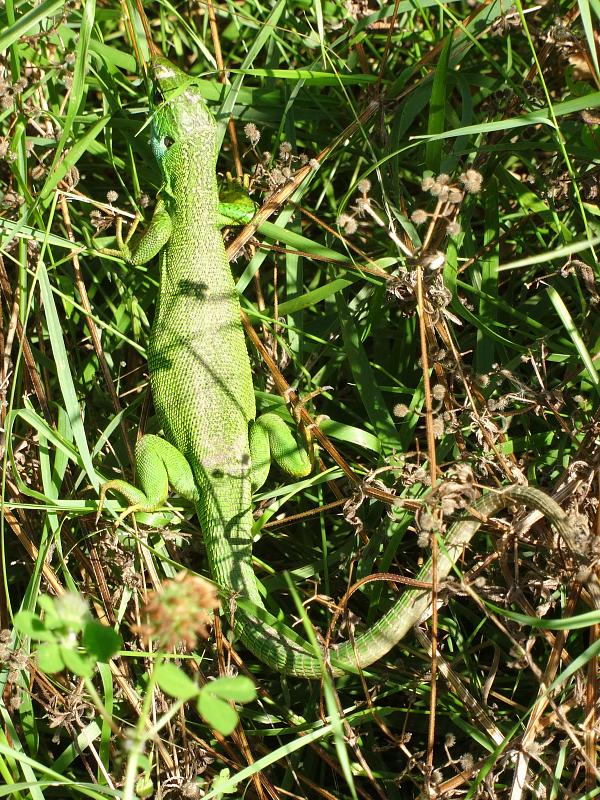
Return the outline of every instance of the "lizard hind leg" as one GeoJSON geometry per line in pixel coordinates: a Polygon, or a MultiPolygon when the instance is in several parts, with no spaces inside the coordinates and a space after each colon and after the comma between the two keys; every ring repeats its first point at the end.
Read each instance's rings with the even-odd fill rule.
{"type": "Polygon", "coordinates": [[[295,478],[306,477],[312,471],[312,464],[308,452],[296,439],[282,418],[274,413],[266,413],[251,423],[249,431],[249,438],[252,468],[251,474],[253,490],[260,488],[268,476],[271,460],[275,461],[280,468],[289,475],[295,478]]]}
{"type": "Polygon", "coordinates": [[[135,452],[137,477],[140,488],[120,479],[108,481],[101,486],[98,516],[100,515],[107,491],[113,491],[122,495],[130,504],[118,519],[118,524],[130,514],[139,512],[152,513],[164,505],[169,493],[169,484],[180,495],[194,502],[198,501],[198,491],[191,468],[187,460],[172,444],[158,436],[148,433],[138,441],[135,452]]]}

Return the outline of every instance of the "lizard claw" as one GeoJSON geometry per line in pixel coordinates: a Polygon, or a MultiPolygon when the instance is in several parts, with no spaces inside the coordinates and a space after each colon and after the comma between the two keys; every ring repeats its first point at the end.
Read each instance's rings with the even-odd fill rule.
{"type": "MultiPolygon", "coordinates": [[[[98,522],[105,504],[107,491],[113,489],[123,493],[123,481],[116,479],[104,483],[100,489],[98,506],[96,516],[96,524],[98,522]]],[[[134,515],[135,521],[135,514],[141,511],[146,511],[148,507],[143,503],[138,502],[136,503],[131,503],[118,517],[115,523],[115,528],[119,528],[122,523],[130,514],[134,515]]]]}

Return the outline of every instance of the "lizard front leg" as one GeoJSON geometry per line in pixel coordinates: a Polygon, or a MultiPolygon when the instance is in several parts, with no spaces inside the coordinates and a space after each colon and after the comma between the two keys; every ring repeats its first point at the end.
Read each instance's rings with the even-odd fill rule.
{"type": "Polygon", "coordinates": [[[221,228],[225,227],[246,225],[252,220],[258,208],[258,204],[248,195],[249,183],[249,176],[245,174],[243,179],[235,179],[227,172],[226,182],[219,188],[219,203],[218,226],[221,228]]]}
{"type": "Polygon", "coordinates": [[[286,473],[295,478],[306,477],[311,471],[313,466],[307,450],[296,439],[282,418],[274,413],[265,413],[250,424],[249,433],[249,439],[252,468],[251,478],[254,491],[261,487],[267,478],[272,460],[286,473]]]}
{"type": "Polygon", "coordinates": [[[122,218],[118,216],[116,224],[116,232],[117,248],[102,248],[99,252],[105,254],[123,258],[126,262],[136,265],[145,264],[158,254],[170,238],[173,226],[171,218],[160,195],[157,202],[151,222],[142,237],[136,241],[135,246],[131,247],[129,243],[138,223],[139,217],[134,222],[127,237],[123,240],[122,231],[122,218]]]}

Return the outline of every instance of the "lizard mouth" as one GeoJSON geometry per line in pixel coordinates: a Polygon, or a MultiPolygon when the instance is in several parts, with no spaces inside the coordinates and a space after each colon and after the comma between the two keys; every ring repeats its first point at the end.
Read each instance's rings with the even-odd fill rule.
{"type": "Polygon", "coordinates": [[[154,76],[158,81],[162,80],[166,80],[176,77],[176,71],[171,67],[161,62],[154,65],[154,76]]]}

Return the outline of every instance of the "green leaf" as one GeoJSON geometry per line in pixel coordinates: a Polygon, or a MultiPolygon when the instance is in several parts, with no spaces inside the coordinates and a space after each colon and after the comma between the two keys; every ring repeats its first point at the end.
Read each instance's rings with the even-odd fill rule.
{"type": "Polygon", "coordinates": [[[122,637],[112,628],[102,624],[96,620],[90,620],[85,626],[82,638],[82,644],[89,653],[94,655],[98,661],[106,662],[117,652],[122,648],[122,637]]]}
{"type": "Polygon", "coordinates": [[[100,482],[93,465],[82,420],[78,396],[73,381],[69,357],[65,346],[63,329],[46,269],[41,261],[38,265],[37,275],[39,283],[48,330],[52,352],[55,363],[57,377],[65,404],[65,409],[69,417],[83,467],[93,487],[99,490],[100,482]]]}
{"type": "Polygon", "coordinates": [[[545,288],[551,300],[560,319],[576,347],[583,363],[587,371],[589,378],[597,393],[600,394],[600,376],[597,371],[592,357],[589,352],[562,297],[553,286],[549,286],[545,288]]]}
{"type": "Polygon", "coordinates": [[[224,794],[234,794],[237,790],[229,784],[230,772],[229,768],[225,768],[220,771],[219,775],[215,776],[211,786],[211,791],[219,792],[219,798],[224,794]]]}
{"type": "Polygon", "coordinates": [[[338,294],[336,298],[337,308],[347,361],[352,373],[356,386],[356,391],[360,397],[367,415],[381,444],[383,452],[403,449],[394,421],[389,412],[385,398],[378,383],[360,334],[351,311],[342,294],[338,294]]]}
{"type": "Polygon", "coordinates": [[[205,686],[201,691],[198,698],[197,707],[200,714],[210,727],[225,736],[230,735],[235,729],[238,723],[239,718],[237,712],[226,702],[220,699],[210,692],[210,686],[205,686]]]}
{"type": "Polygon", "coordinates": [[[142,798],[153,797],[155,790],[154,784],[151,778],[147,775],[142,775],[137,781],[135,787],[135,793],[137,797],[142,798]]]}
{"type": "Polygon", "coordinates": [[[52,633],[48,631],[44,623],[37,614],[31,611],[24,610],[17,613],[14,618],[14,626],[19,632],[29,636],[34,640],[53,641],[54,637],[52,633]]]}
{"type": "Polygon", "coordinates": [[[53,160],[47,172],[53,176],[64,152],[65,146],[71,135],[77,111],[85,102],[88,86],[86,78],[89,70],[89,45],[91,33],[94,24],[95,6],[95,0],[88,0],[83,5],[82,23],[79,28],[76,47],[74,69],[71,90],[68,95],[67,111],[63,122],[62,131],[59,141],[55,148],[53,160]]]}
{"type": "Polygon", "coordinates": [[[307,69],[269,69],[231,69],[227,71],[232,74],[242,74],[246,76],[275,78],[295,82],[301,80],[309,85],[322,86],[353,85],[358,84],[373,83],[377,82],[377,76],[360,73],[348,74],[330,73],[322,71],[307,69]]]}
{"type": "Polygon", "coordinates": [[[37,599],[37,603],[40,608],[47,614],[55,614],[55,610],[54,605],[55,599],[51,595],[47,594],[41,594],[37,599]]]}
{"type": "MultiPolygon", "coordinates": [[[[221,792],[230,787],[236,787],[260,770],[287,757],[291,754],[306,747],[311,743],[319,739],[326,740],[332,732],[333,725],[328,723],[301,736],[296,735],[292,740],[277,748],[271,750],[253,764],[241,770],[230,777],[224,787],[219,787],[221,792]]],[[[206,796],[206,800],[211,800],[217,796],[217,790],[211,789],[206,796]]]]}
{"type": "Polygon", "coordinates": [[[154,676],[161,689],[171,696],[181,700],[185,701],[199,694],[200,688],[177,666],[169,662],[161,664],[155,668],[154,676]]]}
{"type": "Polygon", "coordinates": [[[76,675],[83,677],[91,677],[93,670],[93,662],[87,657],[82,655],[74,648],[64,646],[60,646],[60,651],[65,667],[76,675]]]}
{"type": "Polygon", "coordinates": [[[588,45],[588,50],[592,57],[597,74],[600,72],[600,66],[598,62],[598,56],[596,44],[596,39],[590,7],[591,4],[598,17],[598,3],[590,0],[578,0],[578,4],[582,26],[585,32],[588,45]]]}
{"type": "Polygon", "coordinates": [[[0,51],[4,51],[14,43],[27,34],[33,32],[39,32],[41,24],[49,17],[60,12],[64,5],[63,0],[47,0],[21,16],[15,22],[12,26],[7,26],[2,32],[0,36],[0,51]]]}
{"type": "Polygon", "coordinates": [[[53,642],[42,645],[37,651],[38,657],[38,665],[41,671],[50,674],[56,673],[62,671],[65,667],[61,652],[61,647],[57,643],[53,642]]]}
{"type": "Polygon", "coordinates": [[[256,689],[254,683],[250,678],[243,676],[235,677],[222,677],[210,682],[205,688],[213,694],[222,699],[242,703],[252,702],[256,697],[256,689]]]}
{"type": "MultiPolygon", "coordinates": [[[[428,133],[433,135],[444,132],[446,113],[448,68],[453,39],[453,35],[448,35],[434,74],[430,105],[428,124],[428,133]]],[[[426,144],[426,166],[436,174],[440,168],[442,153],[442,141],[438,139],[433,139],[426,144]]]]}
{"type": "Polygon", "coordinates": [[[91,145],[98,137],[110,120],[109,115],[98,120],[87,128],[80,138],[76,139],[74,143],[61,161],[53,171],[49,173],[44,186],[39,195],[42,200],[46,199],[51,193],[58,183],[87,151],[91,145]]]}

